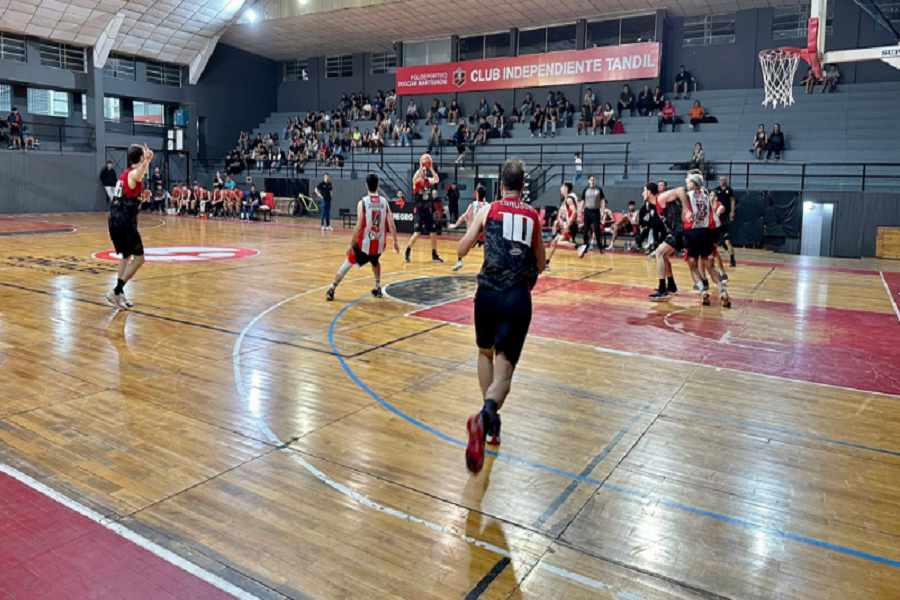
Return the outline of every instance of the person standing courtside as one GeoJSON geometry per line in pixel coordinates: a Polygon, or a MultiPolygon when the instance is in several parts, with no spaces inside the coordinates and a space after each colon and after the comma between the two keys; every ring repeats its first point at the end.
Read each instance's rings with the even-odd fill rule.
{"type": "Polygon", "coordinates": [[[114,196],[116,187],[118,181],[118,177],[114,168],[112,161],[108,161],[106,167],[101,171],[100,176],[101,183],[106,192],[108,202],[112,200],[114,196]]]}
{"type": "Polygon", "coordinates": [[[591,176],[589,180],[589,185],[582,192],[581,198],[584,202],[584,215],[583,244],[579,251],[579,257],[583,257],[591,247],[591,235],[593,234],[598,241],[597,245],[600,253],[604,252],[603,244],[600,241],[602,233],[601,224],[601,202],[605,197],[602,188],[597,186],[595,177],[591,176]]]}
{"type": "Polygon", "coordinates": [[[521,159],[506,160],[501,169],[502,198],[480,210],[458,246],[458,259],[463,260],[483,233],[485,238],[484,263],[477,279],[478,286],[474,301],[474,312],[478,361],[478,377],[483,399],[482,410],[468,418],[467,427],[469,439],[465,455],[468,469],[476,474],[483,468],[485,444],[500,444],[500,419],[498,413],[510,391],[511,381],[528,333],[532,316],[531,292],[544,265],[544,251],[540,220],[536,210],[522,201],[525,179],[525,165],[521,159]]]}
{"type": "Polygon", "coordinates": [[[333,229],[331,225],[330,218],[333,191],[333,187],[330,181],[330,176],[327,172],[323,177],[323,181],[319,183],[315,189],[315,193],[323,202],[321,222],[322,231],[332,231],[333,229]]]}
{"type": "Polygon", "coordinates": [[[459,220],[459,204],[460,194],[457,183],[455,180],[451,185],[447,192],[449,218],[448,222],[455,222],[459,220]]]}

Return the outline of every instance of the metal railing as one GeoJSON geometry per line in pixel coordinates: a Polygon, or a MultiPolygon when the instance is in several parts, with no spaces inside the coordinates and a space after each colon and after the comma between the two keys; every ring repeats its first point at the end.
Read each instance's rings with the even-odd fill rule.
{"type": "Polygon", "coordinates": [[[105,121],[105,128],[107,132],[135,136],[158,137],[165,138],[169,129],[175,128],[175,125],[168,125],[164,123],[156,123],[131,119],[121,119],[119,120],[109,120],[105,121]]]}
{"type": "MultiPolygon", "coordinates": [[[[49,124],[23,121],[19,123],[20,127],[21,148],[31,150],[32,145],[25,140],[30,137],[34,141],[33,146],[34,151],[53,152],[93,152],[95,148],[95,129],[92,127],[76,126],[64,124],[49,124]]],[[[3,120],[0,132],[0,147],[14,148],[14,142],[10,124],[3,120]]]]}

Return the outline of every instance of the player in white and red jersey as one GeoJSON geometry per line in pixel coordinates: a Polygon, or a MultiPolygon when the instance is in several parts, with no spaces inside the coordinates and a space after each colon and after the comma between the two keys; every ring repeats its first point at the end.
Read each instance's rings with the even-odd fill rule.
{"type": "Polygon", "coordinates": [[[399,253],[400,249],[394,219],[387,200],[379,194],[379,176],[373,172],[366,175],[367,195],[359,201],[357,211],[358,215],[357,222],[353,232],[347,258],[337,272],[331,287],[326,294],[326,300],[334,301],[336,288],[352,266],[360,267],[371,263],[375,280],[375,286],[371,293],[378,298],[383,297],[380,281],[381,269],[380,258],[386,247],[386,229],[392,233],[394,251],[399,253]]]}
{"type": "MultiPolygon", "coordinates": [[[[465,212],[456,223],[449,226],[448,229],[455,230],[465,221],[467,230],[472,228],[475,217],[479,211],[490,204],[487,200],[487,194],[486,189],[483,184],[478,184],[474,193],[474,199],[465,212]]],[[[462,259],[460,257],[457,263],[451,270],[455,272],[461,269],[463,265],[462,259]]],[[[484,242],[484,235],[482,234],[476,242],[476,246],[483,246],[484,242]]]]}
{"type": "MultiPolygon", "coordinates": [[[[718,285],[722,306],[727,308],[731,306],[730,298],[718,272],[710,266],[717,239],[717,230],[721,223],[720,218],[716,211],[710,194],[703,186],[703,178],[701,172],[692,170],[688,174],[685,181],[686,187],[670,191],[681,201],[683,209],[684,235],[684,244],[692,272],[700,271],[694,275],[702,281],[707,278],[711,279],[718,285]]],[[[702,305],[710,305],[708,287],[701,288],[702,305]]]]}
{"type": "Polygon", "coordinates": [[[544,251],[540,218],[536,210],[522,201],[526,167],[521,159],[506,160],[501,169],[501,183],[504,196],[481,210],[476,216],[473,226],[459,243],[458,256],[464,259],[482,233],[485,239],[484,262],[477,279],[478,286],[474,303],[476,342],[479,349],[478,362],[478,376],[483,398],[482,410],[468,419],[467,425],[469,440],[466,451],[466,463],[471,472],[478,473],[483,465],[485,443],[499,444],[500,422],[498,413],[509,393],[513,375],[527,336],[532,316],[531,292],[544,265],[544,251]]]}
{"type": "Polygon", "coordinates": [[[550,267],[550,262],[557,248],[561,244],[567,247],[576,248],[576,238],[578,231],[578,198],[573,192],[573,183],[565,181],[560,188],[560,192],[563,198],[557,217],[557,234],[550,243],[550,248],[547,256],[545,268],[549,271],[550,267]]]}

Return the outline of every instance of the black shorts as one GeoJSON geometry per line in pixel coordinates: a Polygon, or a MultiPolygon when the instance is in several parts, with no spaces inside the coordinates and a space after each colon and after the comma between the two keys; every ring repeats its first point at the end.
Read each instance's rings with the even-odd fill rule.
{"type": "Polygon", "coordinates": [[[574,243],[578,232],[578,225],[577,221],[572,221],[567,227],[561,234],[564,239],[574,243]]]}
{"type": "Polygon", "coordinates": [[[729,227],[729,223],[724,223],[717,229],[718,235],[718,244],[724,246],[726,241],[730,241],[729,227]]]}
{"type": "Polygon", "coordinates": [[[684,250],[684,233],[685,233],[683,229],[679,229],[669,233],[664,242],[673,248],[678,252],[684,250]]]}
{"type": "Polygon", "coordinates": [[[713,253],[715,247],[716,231],[706,228],[699,229],[690,229],[684,232],[684,241],[688,258],[693,259],[708,259],[713,253]]]}
{"type": "Polygon", "coordinates": [[[514,367],[517,364],[527,336],[532,316],[532,303],[530,289],[525,283],[504,291],[497,291],[481,287],[476,291],[474,313],[477,345],[481,350],[493,349],[497,352],[502,352],[514,367]]]}
{"type": "Polygon", "coordinates": [[[417,209],[415,213],[414,222],[414,232],[419,233],[425,233],[430,234],[436,232],[434,218],[433,214],[429,208],[425,208],[423,209],[417,209]]]}
{"type": "Polygon", "coordinates": [[[132,256],[144,256],[144,249],[141,236],[137,228],[122,228],[110,226],[109,229],[110,237],[116,252],[124,258],[132,256]]]}
{"type": "Polygon", "coordinates": [[[374,267],[378,268],[381,254],[368,254],[362,251],[362,250],[356,243],[352,247],[352,255],[350,259],[351,264],[354,264],[359,267],[365,266],[366,264],[370,264],[374,267]]]}

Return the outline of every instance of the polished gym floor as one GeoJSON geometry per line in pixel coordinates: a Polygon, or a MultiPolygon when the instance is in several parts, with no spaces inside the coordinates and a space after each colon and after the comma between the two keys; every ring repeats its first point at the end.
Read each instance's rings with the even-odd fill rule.
{"type": "Polygon", "coordinates": [[[349,231],[323,232],[310,220],[251,223],[143,215],[140,222],[149,261],[126,289],[135,310],[116,313],[103,298],[116,279],[104,214],[71,214],[0,218],[0,600],[108,598],[497,599],[519,598],[712,599],[897,599],[900,586],[900,315],[900,262],[815,259],[738,249],[738,268],[728,269],[733,308],[702,307],[682,261],[675,261],[680,294],[667,304],[645,301],[655,282],[655,265],[643,255],[559,252],[534,291],[534,322],[503,415],[502,444],[477,477],[467,472],[463,455],[466,417],[480,408],[471,300],[480,252],[454,274],[455,241],[440,240],[444,265],[430,264],[427,240],[419,240],[410,265],[391,252],[383,259],[386,299],[373,299],[371,270],[352,270],[330,304],[323,297],[349,246],[349,231]]]}

